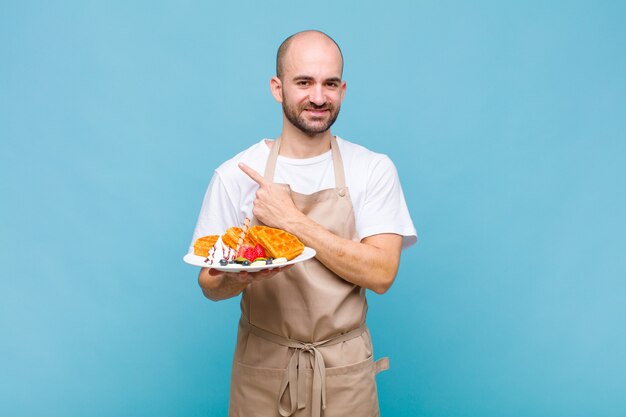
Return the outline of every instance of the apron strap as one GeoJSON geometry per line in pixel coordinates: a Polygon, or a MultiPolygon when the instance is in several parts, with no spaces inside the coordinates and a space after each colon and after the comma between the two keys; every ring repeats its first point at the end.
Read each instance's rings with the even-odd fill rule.
{"type": "Polygon", "coordinates": [[[348,332],[317,342],[308,343],[283,337],[252,325],[249,321],[242,317],[241,325],[255,335],[271,342],[294,349],[287,366],[278,395],[278,410],[281,416],[286,417],[290,416],[298,409],[306,408],[305,377],[305,355],[308,355],[313,372],[312,397],[312,417],[321,417],[321,411],[326,408],[326,369],[323,356],[317,348],[334,345],[359,337],[366,331],[366,325],[364,324],[348,332]],[[282,399],[289,390],[289,410],[285,409],[282,404],[282,399]]]}
{"type": "Polygon", "coordinates": [[[281,141],[281,137],[278,137],[274,142],[267,160],[264,175],[265,179],[270,182],[273,182],[277,159],[279,153],[279,149],[281,141]]]}
{"type": "Polygon", "coordinates": [[[388,370],[390,366],[389,363],[389,359],[388,357],[384,357],[379,359],[375,362],[375,373],[377,374],[383,371],[384,371],[388,370]]]}
{"type": "Polygon", "coordinates": [[[331,148],[333,160],[333,164],[335,176],[335,183],[336,188],[340,189],[340,195],[343,197],[345,194],[345,190],[346,184],[345,179],[345,175],[343,163],[338,144],[335,136],[331,136],[331,148]],[[343,189],[343,194],[341,194],[343,189]]]}

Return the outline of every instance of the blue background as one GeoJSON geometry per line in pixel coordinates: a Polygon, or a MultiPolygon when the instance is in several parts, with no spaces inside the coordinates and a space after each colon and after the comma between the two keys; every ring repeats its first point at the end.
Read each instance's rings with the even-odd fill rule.
{"type": "Polygon", "coordinates": [[[251,143],[279,134],[281,114],[268,89],[276,48],[286,36],[305,28],[318,28],[331,34],[343,47],[348,93],[333,133],[388,154],[397,165],[420,241],[404,253],[397,281],[386,295],[370,294],[369,321],[379,355],[391,355],[392,370],[378,376],[383,416],[406,416],[626,416],[626,217],[626,82],[626,3],[618,1],[505,2],[393,1],[384,5],[359,2],[168,2],[16,2],[0,1],[0,264],[0,416],[225,416],[227,407],[228,384],[238,311],[238,299],[215,303],[204,299],[197,285],[195,268],[182,263],[212,169],[251,143]]]}

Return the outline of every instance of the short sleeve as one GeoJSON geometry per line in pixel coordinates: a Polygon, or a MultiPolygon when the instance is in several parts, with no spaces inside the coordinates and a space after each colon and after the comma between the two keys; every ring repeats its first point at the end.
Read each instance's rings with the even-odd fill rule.
{"type": "Polygon", "coordinates": [[[234,209],[235,206],[228,191],[219,174],[215,172],[210,182],[205,194],[188,252],[193,254],[193,243],[200,237],[208,235],[220,235],[231,226],[239,223],[236,217],[237,210],[234,209]]]}
{"type": "Polygon", "coordinates": [[[388,233],[403,235],[403,249],[417,242],[417,234],[409,213],[396,168],[392,161],[386,155],[380,155],[371,162],[369,168],[364,201],[357,217],[357,228],[360,239],[377,234],[388,233]]]}

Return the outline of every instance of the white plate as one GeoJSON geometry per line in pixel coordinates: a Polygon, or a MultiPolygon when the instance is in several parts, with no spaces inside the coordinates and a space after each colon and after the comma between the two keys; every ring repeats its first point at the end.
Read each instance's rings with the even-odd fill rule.
{"type": "Polygon", "coordinates": [[[245,266],[235,263],[222,266],[218,263],[221,258],[222,257],[216,256],[212,264],[205,262],[207,258],[191,254],[184,255],[183,261],[191,265],[203,267],[207,267],[221,271],[228,272],[238,272],[240,271],[255,272],[266,269],[272,269],[277,267],[281,267],[298,263],[312,258],[316,255],[316,251],[310,247],[305,247],[303,252],[297,257],[291,260],[281,264],[259,265],[254,265],[245,266]]]}

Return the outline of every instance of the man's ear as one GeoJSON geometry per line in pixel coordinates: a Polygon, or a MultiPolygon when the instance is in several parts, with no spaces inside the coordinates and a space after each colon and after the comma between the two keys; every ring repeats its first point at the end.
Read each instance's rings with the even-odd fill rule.
{"type": "Polygon", "coordinates": [[[273,96],[277,102],[281,103],[283,102],[282,81],[276,76],[275,76],[271,78],[270,82],[270,86],[271,92],[273,96]]]}

